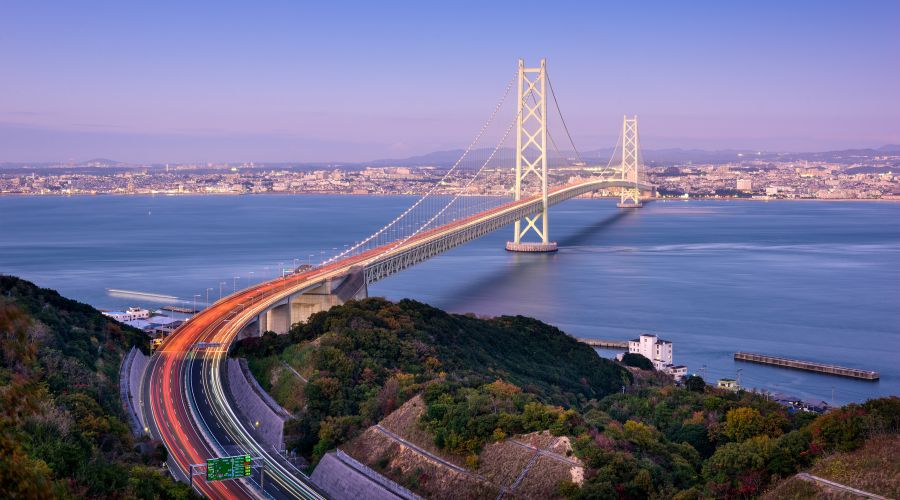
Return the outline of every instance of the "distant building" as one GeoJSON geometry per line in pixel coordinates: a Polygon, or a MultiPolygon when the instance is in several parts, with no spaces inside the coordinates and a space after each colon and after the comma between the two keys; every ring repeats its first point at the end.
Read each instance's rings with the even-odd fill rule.
{"type": "Polygon", "coordinates": [[[105,311],[103,314],[116,320],[125,323],[135,320],[149,318],[150,314],[150,310],[135,307],[131,307],[124,311],[105,311]]]}
{"type": "Polygon", "coordinates": [[[732,391],[739,391],[740,387],[735,379],[724,378],[717,381],[717,387],[721,389],[732,391]]]}
{"type": "Polygon", "coordinates": [[[736,190],[748,192],[752,191],[752,181],[749,179],[738,179],[736,185],[736,190]]]}
{"type": "Polygon", "coordinates": [[[137,328],[154,337],[166,337],[185,322],[185,321],[161,315],[155,315],[146,319],[138,319],[124,322],[128,325],[137,328]]]}
{"type": "Polygon", "coordinates": [[[656,335],[648,334],[641,334],[638,339],[633,339],[628,341],[629,353],[641,354],[652,362],[655,369],[672,375],[676,380],[680,380],[687,374],[687,367],[683,365],[673,365],[673,343],[667,340],[659,339],[656,335]]]}
{"type": "Polygon", "coordinates": [[[673,354],[671,341],[660,339],[655,335],[649,334],[641,334],[638,339],[633,339],[628,341],[629,347],[629,352],[640,354],[649,359],[656,365],[672,364],[673,354]]]}

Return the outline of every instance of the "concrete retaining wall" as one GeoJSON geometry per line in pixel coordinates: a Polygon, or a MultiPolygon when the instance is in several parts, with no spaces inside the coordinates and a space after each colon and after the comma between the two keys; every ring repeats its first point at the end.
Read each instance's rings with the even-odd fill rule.
{"type": "Polygon", "coordinates": [[[312,481],[331,498],[344,499],[389,500],[406,499],[420,499],[415,494],[378,473],[340,450],[325,454],[311,476],[312,481]]]}
{"type": "Polygon", "coordinates": [[[284,422],[293,417],[290,413],[275,402],[259,385],[247,367],[246,360],[229,358],[225,361],[226,381],[226,389],[229,393],[230,400],[234,403],[234,408],[238,416],[248,429],[255,433],[257,438],[264,444],[278,450],[283,449],[283,434],[284,422]]]}
{"type": "Polygon", "coordinates": [[[134,347],[133,347],[123,359],[120,369],[120,396],[124,407],[129,416],[129,420],[132,431],[136,436],[144,435],[146,424],[142,419],[142,413],[140,405],[140,398],[143,379],[150,358],[134,347]]]}

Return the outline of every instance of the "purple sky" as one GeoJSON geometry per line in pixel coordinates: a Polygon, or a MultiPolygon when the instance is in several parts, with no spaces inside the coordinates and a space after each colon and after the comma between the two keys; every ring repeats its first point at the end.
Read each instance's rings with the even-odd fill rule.
{"type": "Polygon", "coordinates": [[[220,161],[356,161],[464,147],[482,124],[514,72],[517,57],[533,61],[545,57],[566,118],[580,149],[608,147],[615,142],[622,114],[639,114],[644,148],[737,148],[801,151],[880,146],[900,140],[900,2],[591,2],[520,2],[488,6],[488,2],[222,2],[45,2],[36,0],[5,2],[0,15],[0,161],[55,161],[104,157],[133,162],[220,161]]]}

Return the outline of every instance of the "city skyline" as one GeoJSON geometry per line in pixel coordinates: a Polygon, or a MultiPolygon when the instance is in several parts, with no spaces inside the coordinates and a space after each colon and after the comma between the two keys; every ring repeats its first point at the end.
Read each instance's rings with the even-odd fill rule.
{"type": "Polygon", "coordinates": [[[464,147],[513,73],[516,58],[545,58],[580,149],[610,148],[622,113],[641,115],[644,147],[816,151],[882,146],[900,142],[900,71],[890,61],[897,59],[900,37],[891,27],[900,17],[897,3],[873,2],[864,10],[832,2],[728,6],[716,4],[584,7],[572,3],[548,12],[533,4],[518,12],[505,5],[402,6],[268,4],[247,9],[199,4],[181,8],[177,15],[147,6],[18,4],[1,21],[0,60],[6,70],[0,82],[0,161],[64,161],[104,157],[128,162],[285,161],[359,161],[402,157],[464,147]],[[518,28],[533,20],[543,34],[517,37],[518,28]]]}

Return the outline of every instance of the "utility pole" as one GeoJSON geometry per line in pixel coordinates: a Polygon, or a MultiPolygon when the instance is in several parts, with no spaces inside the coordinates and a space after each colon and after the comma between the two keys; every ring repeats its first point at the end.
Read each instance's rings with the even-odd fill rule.
{"type": "Polygon", "coordinates": [[[206,303],[208,307],[210,305],[209,298],[209,291],[213,289],[211,288],[206,288],[206,303]]]}

